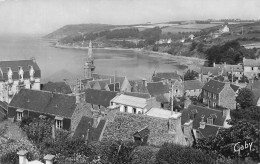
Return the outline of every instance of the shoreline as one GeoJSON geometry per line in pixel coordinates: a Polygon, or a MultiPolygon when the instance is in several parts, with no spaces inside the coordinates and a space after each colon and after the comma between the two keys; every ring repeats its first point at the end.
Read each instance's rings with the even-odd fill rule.
{"type": "MultiPolygon", "coordinates": [[[[174,60],[180,64],[180,65],[184,65],[188,67],[189,69],[189,65],[191,65],[199,66],[203,65],[205,61],[207,61],[206,59],[202,59],[194,57],[179,56],[175,56],[164,52],[158,52],[146,50],[139,48],[128,48],[130,49],[125,48],[107,47],[95,47],[92,49],[98,49],[111,50],[128,51],[133,51],[139,54],[146,55],[154,57],[158,57],[158,56],[162,57],[166,59],[170,59],[174,60]]],[[[54,48],[68,49],[72,49],[85,50],[89,48],[87,47],[75,47],[60,45],[53,45],[54,48]]]]}

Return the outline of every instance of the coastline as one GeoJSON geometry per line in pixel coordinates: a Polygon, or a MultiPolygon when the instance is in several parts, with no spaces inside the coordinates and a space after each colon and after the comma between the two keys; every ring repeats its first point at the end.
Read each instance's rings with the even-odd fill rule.
{"type": "MultiPolygon", "coordinates": [[[[166,59],[171,59],[177,61],[180,65],[184,65],[189,67],[191,65],[197,67],[195,66],[199,66],[203,65],[206,60],[207,59],[203,59],[192,57],[180,56],[176,56],[163,52],[158,52],[146,50],[138,48],[125,48],[107,47],[93,47],[93,49],[98,49],[111,50],[128,51],[133,51],[139,54],[148,55],[148,56],[157,57],[159,56],[166,59]]],[[[70,46],[58,45],[53,45],[53,47],[57,48],[72,49],[76,49],[85,50],[89,48],[87,47],[78,47],[80,46],[74,47],[70,46]]]]}

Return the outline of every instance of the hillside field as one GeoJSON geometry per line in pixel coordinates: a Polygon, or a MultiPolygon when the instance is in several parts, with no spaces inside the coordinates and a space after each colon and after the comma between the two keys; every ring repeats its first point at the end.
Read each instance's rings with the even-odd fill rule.
{"type": "Polygon", "coordinates": [[[198,32],[203,29],[209,28],[217,26],[219,26],[219,24],[184,24],[186,25],[182,25],[167,27],[162,29],[162,33],[167,33],[169,32],[173,33],[186,32],[198,32]]]}

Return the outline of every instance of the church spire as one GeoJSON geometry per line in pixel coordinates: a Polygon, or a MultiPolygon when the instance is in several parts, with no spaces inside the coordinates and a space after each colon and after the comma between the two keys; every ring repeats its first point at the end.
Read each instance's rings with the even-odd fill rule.
{"type": "Polygon", "coordinates": [[[88,60],[93,62],[94,61],[93,56],[92,47],[92,43],[90,39],[88,50],[88,60]]]}
{"type": "Polygon", "coordinates": [[[90,40],[88,50],[88,55],[85,62],[84,69],[84,75],[86,79],[88,79],[92,78],[92,73],[93,73],[95,68],[94,63],[94,59],[92,53],[92,43],[90,40]]]}

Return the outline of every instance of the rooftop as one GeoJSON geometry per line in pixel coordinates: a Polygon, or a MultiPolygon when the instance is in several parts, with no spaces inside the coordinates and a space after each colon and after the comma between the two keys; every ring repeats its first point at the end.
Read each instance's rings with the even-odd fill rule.
{"type": "Polygon", "coordinates": [[[45,84],[43,84],[42,90],[47,91],[60,93],[67,94],[72,93],[72,91],[69,85],[68,85],[64,82],[49,82],[45,84]]]}
{"type": "Polygon", "coordinates": [[[171,114],[171,111],[169,110],[167,110],[159,108],[151,108],[146,114],[146,115],[154,117],[162,118],[166,119],[170,118],[171,114]]]}
{"type": "Polygon", "coordinates": [[[245,59],[244,57],[243,62],[244,66],[257,67],[259,67],[260,65],[260,60],[258,59],[245,59]]]}
{"type": "Polygon", "coordinates": [[[184,89],[187,90],[202,89],[203,85],[201,81],[197,80],[186,80],[188,81],[184,81],[184,89]]]}
{"type": "Polygon", "coordinates": [[[116,97],[111,100],[112,102],[120,104],[127,105],[139,108],[145,108],[147,105],[147,99],[143,98],[135,97],[122,94],[116,97]]]}
{"type": "Polygon", "coordinates": [[[213,80],[211,80],[205,84],[202,89],[203,89],[210,92],[218,94],[219,93],[222,91],[225,85],[225,83],[219,81],[213,80]]]}
{"type": "Polygon", "coordinates": [[[162,95],[166,93],[169,93],[169,86],[167,85],[165,85],[161,82],[150,82],[152,83],[147,83],[147,87],[148,91],[149,92],[151,96],[162,95]]]}

